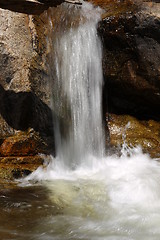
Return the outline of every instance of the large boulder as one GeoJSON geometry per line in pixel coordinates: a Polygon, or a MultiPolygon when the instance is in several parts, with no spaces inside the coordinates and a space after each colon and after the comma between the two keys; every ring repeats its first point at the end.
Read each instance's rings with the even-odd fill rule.
{"type": "Polygon", "coordinates": [[[143,151],[150,153],[152,157],[160,157],[160,140],[159,136],[160,130],[160,47],[160,5],[159,1],[140,1],[128,0],[120,1],[116,0],[112,1],[104,1],[96,0],[93,2],[100,4],[104,10],[102,23],[101,21],[99,25],[99,33],[103,41],[103,59],[104,81],[103,103],[104,115],[105,117],[107,112],[107,133],[109,134],[110,146],[115,148],[122,146],[124,139],[123,137],[126,124],[130,121],[130,126],[126,132],[126,142],[130,145],[134,146],[138,145],[142,146],[143,151]]]}
{"type": "MultiPolygon", "coordinates": [[[[51,72],[47,57],[50,51],[47,40],[49,21],[46,11],[39,16],[34,16],[2,9],[0,7],[0,20],[1,24],[0,39],[0,127],[0,151],[3,158],[7,157],[9,163],[9,157],[13,160],[13,155],[18,158],[24,157],[24,151],[26,151],[26,155],[31,156],[27,158],[29,165],[33,162],[38,153],[54,154],[53,122],[52,118],[53,114],[50,105],[51,94],[50,85],[51,72]],[[33,129],[35,135],[39,136],[36,141],[36,145],[31,143],[31,139],[25,133],[33,129]],[[18,141],[16,140],[20,137],[24,137],[24,142],[18,141]],[[16,136],[18,131],[20,135],[16,136]],[[41,142],[44,143],[42,148],[41,142]],[[32,155],[28,153],[32,151],[32,155]]],[[[40,164],[43,161],[39,161],[40,164]]]]}
{"type": "Polygon", "coordinates": [[[99,27],[99,31],[102,37],[104,45],[104,53],[103,64],[105,80],[104,104],[110,112],[133,115],[139,118],[149,119],[152,118],[158,120],[160,119],[160,40],[160,3],[148,2],[138,2],[127,0],[125,1],[119,1],[117,5],[115,0],[110,4],[111,8],[104,14],[104,18],[99,27]]]}
{"type": "Polygon", "coordinates": [[[143,121],[145,120],[138,120],[134,117],[127,115],[120,115],[110,114],[108,120],[109,137],[110,141],[110,145],[111,149],[117,150],[121,149],[121,148],[125,141],[125,143],[132,148],[132,147],[141,146],[143,150],[145,153],[149,153],[151,157],[156,158],[160,158],[160,122],[157,122],[153,120],[143,121]]]}

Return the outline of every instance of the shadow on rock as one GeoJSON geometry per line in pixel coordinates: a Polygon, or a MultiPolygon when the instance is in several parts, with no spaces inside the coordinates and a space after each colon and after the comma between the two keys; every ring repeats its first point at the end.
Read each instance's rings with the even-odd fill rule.
{"type": "Polygon", "coordinates": [[[53,121],[52,112],[50,108],[32,92],[19,92],[17,93],[11,90],[6,91],[2,86],[1,84],[0,86],[0,113],[9,126],[16,130],[26,131],[28,128],[32,128],[37,132],[39,132],[40,136],[46,141],[48,146],[50,150],[52,149],[53,151],[53,141],[54,137],[53,128],[53,121]]]}
{"type": "Polygon", "coordinates": [[[33,1],[23,0],[0,0],[0,8],[5,9],[7,9],[11,11],[22,13],[26,14],[39,15],[49,8],[54,6],[55,7],[63,2],[63,0],[48,1],[31,2],[33,1]],[[42,4],[41,2],[42,2],[44,3],[42,4]]]}

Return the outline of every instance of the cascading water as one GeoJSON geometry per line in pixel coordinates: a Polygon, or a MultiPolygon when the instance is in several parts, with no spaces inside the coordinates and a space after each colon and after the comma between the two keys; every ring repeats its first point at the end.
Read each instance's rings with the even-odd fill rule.
{"type": "MultiPolygon", "coordinates": [[[[83,4],[82,8],[71,7],[64,5],[60,7],[57,16],[60,25],[54,26],[56,38],[53,45],[54,52],[53,57],[55,63],[53,67],[54,77],[53,108],[57,115],[55,119],[57,157],[44,168],[40,168],[28,177],[25,180],[51,180],[44,183],[49,192],[49,197],[56,212],[44,221],[45,229],[42,237],[36,239],[76,240],[80,239],[87,240],[159,240],[160,236],[159,224],[160,220],[160,166],[159,162],[152,159],[147,155],[143,154],[140,147],[131,149],[125,145],[122,149],[121,157],[115,155],[104,157],[104,143],[102,126],[101,109],[102,70],[101,61],[101,44],[97,34],[96,26],[100,18],[100,10],[95,9],[89,4],[83,4]]],[[[125,128],[130,127],[129,124],[125,128]]]]}
{"type": "Polygon", "coordinates": [[[57,155],[66,167],[74,168],[89,161],[90,157],[95,156],[99,158],[102,158],[104,150],[104,142],[102,126],[101,97],[103,76],[102,75],[102,54],[101,43],[97,33],[97,24],[100,19],[101,13],[100,9],[94,9],[92,5],[88,4],[84,4],[81,8],[66,5],[61,8],[63,8],[61,20],[58,24],[57,29],[60,31],[55,30],[56,36],[56,40],[54,46],[54,58],[56,79],[54,81],[57,83],[53,93],[55,101],[53,99],[53,108],[56,113],[57,117],[55,126],[57,155]],[[61,129],[65,129],[67,132],[67,136],[64,136],[61,129]]]}

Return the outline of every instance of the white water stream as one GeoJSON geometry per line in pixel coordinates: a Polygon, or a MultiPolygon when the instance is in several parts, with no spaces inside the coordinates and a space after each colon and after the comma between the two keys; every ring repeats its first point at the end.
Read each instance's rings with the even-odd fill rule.
{"type": "Polygon", "coordinates": [[[49,191],[49,197],[58,210],[58,214],[46,220],[48,225],[53,227],[52,233],[47,231],[43,238],[37,239],[76,240],[80,239],[87,240],[155,240],[160,240],[160,166],[159,162],[142,153],[141,148],[131,149],[125,146],[120,157],[115,155],[104,157],[104,140],[102,127],[101,106],[102,76],[102,55],[101,44],[97,34],[97,24],[100,18],[100,10],[95,9],[89,4],[83,4],[81,10],[64,4],[61,8],[61,25],[62,31],[56,31],[57,39],[54,45],[55,67],[57,87],[54,93],[54,100],[57,99],[53,105],[58,115],[56,119],[56,135],[57,157],[44,167],[41,167],[25,180],[36,180],[40,181],[45,180],[44,183],[49,191]],[[65,124],[68,128],[67,133],[63,131],[65,124]],[[69,19],[64,17],[66,12],[70,17],[69,19]],[[74,20],[78,12],[79,19],[74,20]]]}
{"type": "Polygon", "coordinates": [[[92,5],[88,4],[83,4],[83,6],[79,8],[66,5],[62,6],[61,19],[55,27],[55,42],[53,46],[54,50],[55,79],[53,80],[56,82],[53,93],[54,97],[53,102],[53,108],[57,116],[55,127],[56,138],[55,139],[58,158],[65,168],[75,168],[82,164],[87,164],[91,156],[95,156],[98,158],[102,158],[104,151],[104,141],[102,123],[102,111],[101,107],[103,74],[102,73],[102,53],[101,42],[97,34],[97,25],[101,15],[101,9],[94,9],[92,5]]]}

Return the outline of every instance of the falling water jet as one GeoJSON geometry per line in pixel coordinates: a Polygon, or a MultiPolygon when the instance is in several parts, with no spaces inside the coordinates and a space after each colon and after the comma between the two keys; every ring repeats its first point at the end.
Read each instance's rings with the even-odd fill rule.
{"type": "Polygon", "coordinates": [[[94,8],[90,3],[83,3],[82,7],[72,6],[65,4],[60,7],[61,17],[57,25],[55,23],[55,28],[53,33],[55,41],[53,45],[54,53],[54,62],[53,67],[55,75],[53,94],[53,110],[57,116],[55,120],[55,130],[57,153],[58,157],[66,167],[75,168],[78,166],[91,163],[91,159],[93,156],[100,160],[104,153],[104,139],[102,125],[102,86],[103,82],[102,65],[102,48],[100,40],[97,33],[97,26],[98,22],[101,18],[102,11],[98,8],[94,8]]]}

